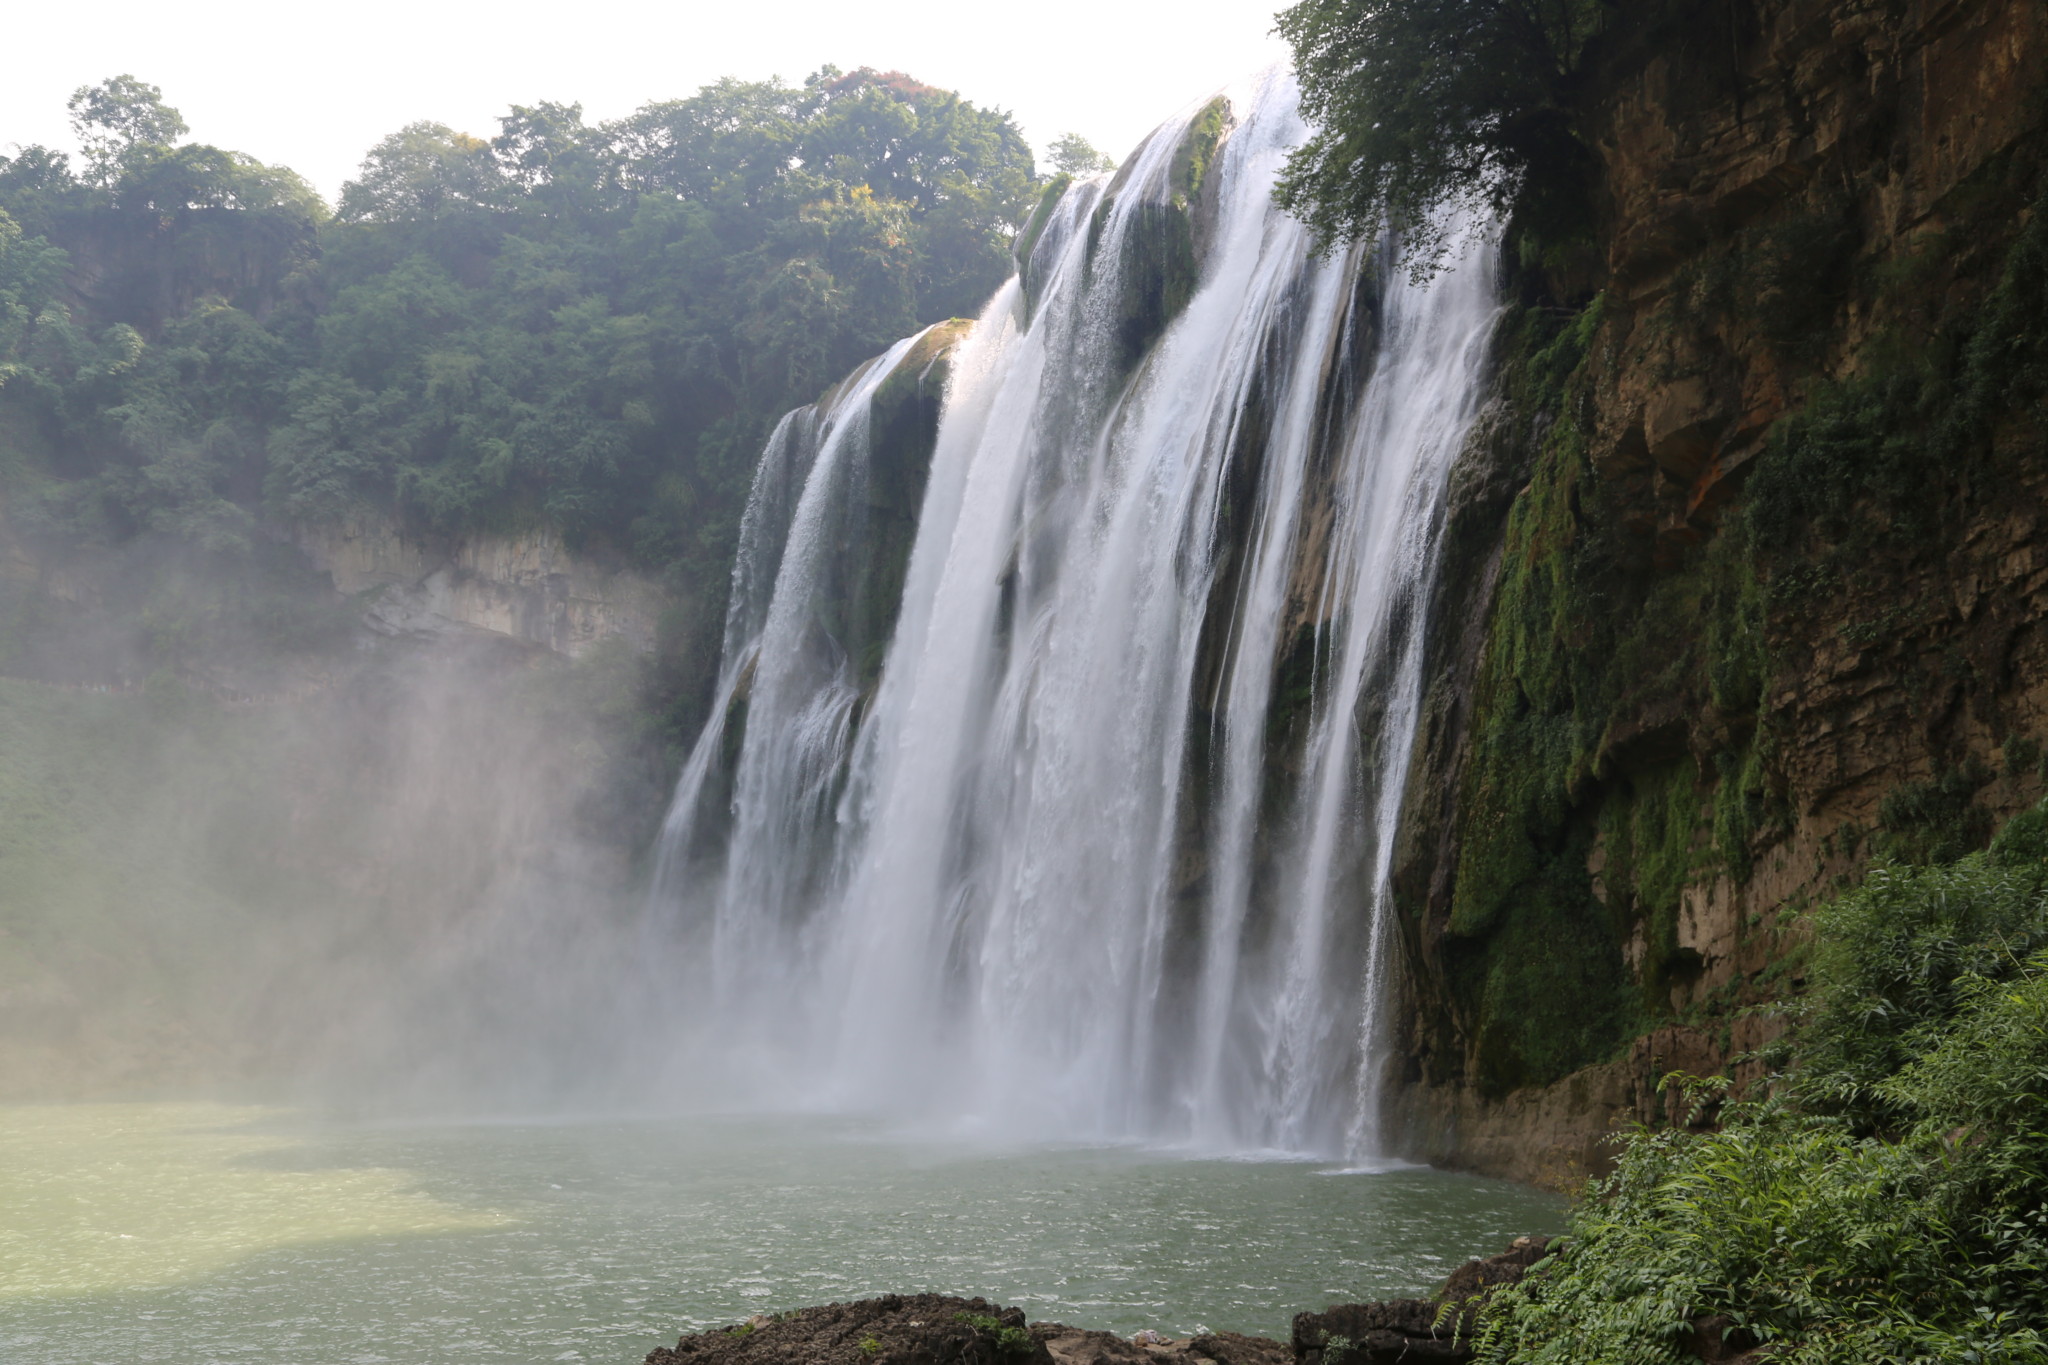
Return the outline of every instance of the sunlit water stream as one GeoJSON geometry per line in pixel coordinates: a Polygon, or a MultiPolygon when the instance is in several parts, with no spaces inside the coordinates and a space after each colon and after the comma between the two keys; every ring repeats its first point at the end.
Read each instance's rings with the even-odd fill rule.
{"type": "Polygon", "coordinates": [[[633,1361],[681,1332],[767,1311],[900,1290],[984,1294],[1046,1319],[1120,1331],[1227,1329],[1284,1337],[1292,1313],[1327,1303],[1425,1291],[1468,1255],[1560,1224],[1559,1202],[1521,1187],[1416,1169],[1357,1172],[1297,1161],[1216,1160],[1140,1148],[1008,1148],[984,1140],[907,1140],[855,1120],[724,1118],[627,1122],[390,1127],[322,1124],[282,1111],[185,1104],[0,1108],[0,1361],[38,1365],[245,1362],[633,1361]]]}

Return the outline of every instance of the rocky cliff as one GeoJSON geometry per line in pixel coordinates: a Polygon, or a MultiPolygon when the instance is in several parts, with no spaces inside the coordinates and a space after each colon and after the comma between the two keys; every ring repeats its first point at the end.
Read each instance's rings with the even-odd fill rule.
{"type": "Polygon", "coordinates": [[[2048,709],[2048,335],[2047,178],[2048,12],[2032,0],[1737,0],[1725,6],[1644,7],[1604,41],[1581,111],[1603,166],[1596,238],[1519,261],[1517,297],[1501,324],[1499,393],[1458,471],[1433,637],[1433,679],[1395,880],[1408,983],[1403,1071],[1395,1087],[1399,1140],[1422,1156],[1488,1171],[1567,1184],[1602,1160],[1601,1136],[1621,1121],[1665,1114],[1655,1082],[1668,1070],[1756,1072],[1743,1058],[1780,1026],[1756,1007],[1798,992],[1805,948],[1800,910],[1882,856],[1954,857],[2040,794],[2048,709]]]}
{"type": "Polygon", "coordinates": [[[637,653],[651,652],[670,594],[648,577],[574,554],[555,531],[537,528],[524,532],[436,539],[408,535],[388,517],[369,515],[297,529],[295,538],[315,567],[329,575],[336,590],[360,603],[364,621],[374,630],[395,635],[433,635],[462,630],[481,631],[538,644],[574,659],[606,640],[619,640],[637,653]]]}

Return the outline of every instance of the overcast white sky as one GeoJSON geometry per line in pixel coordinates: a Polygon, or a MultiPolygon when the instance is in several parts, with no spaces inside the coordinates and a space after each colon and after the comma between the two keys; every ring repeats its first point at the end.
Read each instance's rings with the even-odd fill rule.
{"type": "Polygon", "coordinates": [[[430,118],[485,137],[496,133],[496,116],[512,103],[581,101],[591,121],[622,115],[646,101],[679,97],[722,75],[797,80],[824,64],[896,69],[1014,114],[1037,150],[1071,129],[1120,159],[1151,127],[1186,102],[1287,55],[1269,31],[1279,0],[889,0],[874,4],[843,0],[568,0],[474,4],[434,0],[374,0],[308,5],[282,0],[108,0],[87,6],[22,5],[8,17],[10,51],[0,81],[0,152],[37,141],[72,151],[64,101],[73,89],[126,71],[158,86],[191,126],[193,138],[294,167],[331,200],[372,142],[407,122],[430,118]]]}

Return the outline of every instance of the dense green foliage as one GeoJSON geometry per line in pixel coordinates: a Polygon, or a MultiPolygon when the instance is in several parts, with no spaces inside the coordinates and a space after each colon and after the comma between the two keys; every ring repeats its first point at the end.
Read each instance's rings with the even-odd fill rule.
{"type": "Polygon", "coordinates": [[[1326,244],[1376,236],[1389,225],[1403,232],[1417,269],[1428,273],[1444,248],[1439,208],[1456,205],[1515,213],[1522,228],[1553,239],[1583,230],[1593,158],[1576,123],[1574,94],[1589,43],[1613,6],[1610,0],[1300,0],[1279,15],[1279,31],[1293,48],[1304,110],[1316,131],[1291,159],[1279,191],[1281,203],[1305,219],[1326,244]]]}
{"type": "Polygon", "coordinates": [[[2048,1010],[2048,809],[2014,819],[1990,849],[1946,865],[1880,867],[1863,886],[1816,913],[1815,997],[1786,1050],[1791,1066],[1769,1097],[1726,1108],[1718,1132],[1640,1132],[1628,1140],[1618,1170],[1581,1205],[1564,1251],[1490,1306],[1481,1358],[1499,1362],[1681,1362],[1707,1323],[1773,1346],[1771,1359],[1792,1362],[2040,1362],[2048,1354],[2048,1010]]]}
{"type": "Polygon", "coordinates": [[[1077,134],[1067,133],[1054,140],[1047,152],[1054,173],[1069,176],[1083,176],[1116,169],[1116,162],[1077,134]]]}
{"type": "Polygon", "coordinates": [[[231,556],[248,554],[262,525],[389,511],[414,532],[547,525],[579,544],[719,597],[758,444],[773,418],[920,324],[975,311],[1010,269],[1009,238],[1037,192],[1030,152],[1009,119],[897,74],[826,69],[801,86],[726,81],[609,124],[586,125],[577,106],[514,107],[489,142],[425,122],[402,128],[372,149],[331,217],[294,175],[215,148],[181,143],[185,124],[155,89],[125,76],[78,94],[72,105],[88,164],[76,175],[63,156],[35,146],[0,162],[0,472],[15,529],[69,543],[118,544],[155,531],[231,556]]]}

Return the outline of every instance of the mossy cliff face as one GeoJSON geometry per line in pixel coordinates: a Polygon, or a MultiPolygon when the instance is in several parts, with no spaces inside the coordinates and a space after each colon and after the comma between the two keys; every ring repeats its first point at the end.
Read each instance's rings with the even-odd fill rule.
{"type": "MultiPolygon", "coordinates": [[[[1134,172],[1147,161],[1143,146],[1129,158],[1097,198],[1083,228],[1089,235],[1089,273],[1113,282],[1119,380],[1133,371],[1192,296],[1218,211],[1216,178],[1209,173],[1234,122],[1228,101],[1219,95],[1195,114],[1170,153],[1163,186],[1134,184],[1134,172]],[[1113,256],[1103,249],[1104,229],[1120,201],[1143,196],[1127,206],[1135,224],[1120,237],[1121,250],[1113,256]]],[[[1017,257],[1027,313],[1034,307],[1047,275],[1066,244],[1066,234],[1053,231],[1061,201],[1075,186],[1072,177],[1061,175],[1048,185],[1017,243],[1017,257]]]]}
{"type": "Polygon", "coordinates": [[[861,496],[843,511],[851,521],[836,542],[846,549],[836,577],[839,589],[824,603],[827,627],[849,652],[861,688],[869,691],[878,680],[883,656],[893,631],[927,482],[953,349],[973,327],[969,319],[956,319],[930,328],[901,360],[872,397],[869,418],[869,452],[861,496]]]}
{"type": "Polygon", "coordinates": [[[1566,1182],[1599,1160],[1598,1136],[1619,1119],[1666,1114],[1654,1082],[1669,1069],[1714,1070],[1765,1039],[1771,1023],[1742,1009],[1798,989],[1805,946],[1797,911],[1881,854],[1956,856],[2039,795],[2048,711],[2048,264],[2048,15],[2028,0],[1876,5],[1834,0],[1758,0],[1675,21],[1647,15],[1611,43],[1591,89],[1605,175],[1599,241],[1519,260],[1518,298],[1501,325],[1499,394],[1454,477],[1448,547],[1432,640],[1434,669],[1395,882],[1410,990],[1400,1138],[1424,1155],[1511,1174],[1566,1182]]]}

